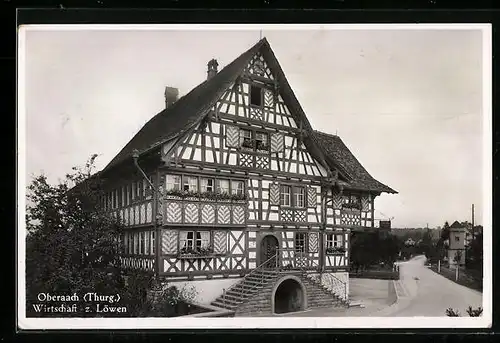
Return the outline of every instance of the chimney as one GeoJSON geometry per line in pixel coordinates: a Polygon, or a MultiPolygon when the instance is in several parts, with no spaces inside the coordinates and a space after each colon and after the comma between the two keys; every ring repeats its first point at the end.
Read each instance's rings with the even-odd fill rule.
{"type": "Polygon", "coordinates": [[[216,59],[212,59],[208,62],[207,67],[208,65],[207,76],[207,80],[211,79],[211,78],[217,74],[218,70],[218,63],[216,59]]]}
{"type": "Polygon", "coordinates": [[[179,92],[177,88],[169,87],[167,86],[165,89],[165,94],[164,92],[165,100],[165,107],[168,108],[170,107],[177,101],[179,92]]]}

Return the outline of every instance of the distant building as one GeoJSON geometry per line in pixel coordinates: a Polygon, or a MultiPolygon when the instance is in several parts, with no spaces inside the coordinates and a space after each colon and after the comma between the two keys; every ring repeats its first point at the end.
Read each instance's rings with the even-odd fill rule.
{"type": "Polygon", "coordinates": [[[460,254],[459,264],[464,266],[465,262],[465,250],[466,242],[467,224],[456,221],[450,226],[449,244],[447,248],[447,257],[450,264],[456,264],[455,258],[457,255],[457,253],[460,254]]]}
{"type": "Polygon", "coordinates": [[[408,246],[414,246],[415,244],[415,242],[411,237],[409,238],[405,241],[405,245],[408,246]]]}

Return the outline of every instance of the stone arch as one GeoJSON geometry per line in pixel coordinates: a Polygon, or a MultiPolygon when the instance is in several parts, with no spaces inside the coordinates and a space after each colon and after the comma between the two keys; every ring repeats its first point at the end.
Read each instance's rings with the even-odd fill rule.
{"type": "Polygon", "coordinates": [[[307,295],[306,288],[299,277],[291,275],[287,275],[279,279],[275,284],[272,290],[271,297],[271,309],[272,313],[282,313],[302,311],[307,310],[307,295]]]}

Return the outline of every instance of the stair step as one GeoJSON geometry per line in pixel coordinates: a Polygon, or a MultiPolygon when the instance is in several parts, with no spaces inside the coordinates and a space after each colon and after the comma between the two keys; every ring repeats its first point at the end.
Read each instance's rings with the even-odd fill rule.
{"type": "Polygon", "coordinates": [[[244,295],[238,295],[230,294],[226,293],[225,296],[222,296],[217,299],[231,299],[235,300],[240,301],[246,300],[247,297],[244,295]]]}
{"type": "MultiPolygon", "coordinates": [[[[228,296],[240,298],[248,298],[253,293],[239,292],[236,290],[231,290],[227,292],[226,291],[225,295],[228,296]]],[[[224,295],[220,296],[223,297],[224,297],[224,295]]]]}
{"type": "Polygon", "coordinates": [[[262,283],[266,283],[271,281],[274,280],[274,277],[262,277],[264,278],[258,277],[250,276],[245,278],[243,282],[247,282],[262,283]]]}
{"type": "Polygon", "coordinates": [[[218,301],[220,303],[228,304],[233,305],[231,304],[237,305],[241,304],[243,301],[240,299],[232,299],[227,297],[225,298],[220,297],[215,300],[218,301]]]}
{"type": "Polygon", "coordinates": [[[212,302],[211,305],[214,306],[231,310],[233,310],[237,307],[236,305],[232,305],[224,303],[222,303],[216,300],[217,301],[212,302]]]}

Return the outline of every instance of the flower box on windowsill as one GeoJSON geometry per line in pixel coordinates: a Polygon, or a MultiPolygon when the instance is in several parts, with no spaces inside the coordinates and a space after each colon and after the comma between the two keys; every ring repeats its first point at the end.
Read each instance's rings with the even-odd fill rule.
{"type": "Polygon", "coordinates": [[[194,254],[180,254],[177,256],[181,259],[210,259],[215,257],[215,255],[213,254],[204,255],[194,254]]]}
{"type": "Polygon", "coordinates": [[[180,200],[183,199],[179,196],[175,195],[168,195],[168,193],[165,197],[166,199],[171,200],[180,200]]]}
{"type": "Polygon", "coordinates": [[[344,248],[327,248],[325,253],[327,254],[325,255],[344,255],[346,251],[344,248]]]}
{"type": "Polygon", "coordinates": [[[360,209],[354,208],[346,208],[344,207],[340,210],[345,213],[352,214],[360,215],[361,211],[360,209]]]}
{"type": "Polygon", "coordinates": [[[326,255],[331,256],[342,256],[346,253],[345,252],[341,252],[335,251],[337,252],[326,252],[326,255]]]}

